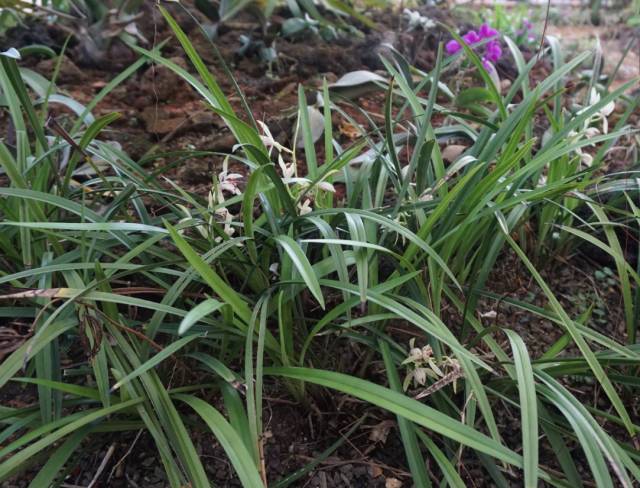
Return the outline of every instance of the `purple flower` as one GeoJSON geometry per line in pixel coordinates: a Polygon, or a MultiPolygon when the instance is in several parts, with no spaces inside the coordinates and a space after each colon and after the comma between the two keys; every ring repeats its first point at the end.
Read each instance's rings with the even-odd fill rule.
{"type": "Polygon", "coordinates": [[[498,35],[498,31],[492,28],[487,24],[485,23],[486,24],[482,24],[479,30],[479,38],[482,39],[486,39],[494,37],[498,35]]]}
{"type": "Polygon", "coordinates": [[[463,36],[462,37],[467,44],[473,44],[479,42],[480,42],[481,38],[475,31],[472,30],[468,32],[463,36]]]}
{"type": "Polygon", "coordinates": [[[488,60],[492,62],[497,62],[500,58],[502,54],[502,50],[500,46],[499,42],[494,40],[489,42],[486,46],[485,57],[488,60]]]}
{"type": "Polygon", "coordinates": [[[454,40],[450,40],[450,41],[446,43],[445,47],[446,51],[449,55],[452,55],[456,53],[461,50],[462,47],[458,41],[454,40]]]}
{"type": "Polygon", "coordinates": [[[527,19],[524,19],[523,21],[523,25],[527,30],[531,30],[533,28],[533,24],[527,19]]]}

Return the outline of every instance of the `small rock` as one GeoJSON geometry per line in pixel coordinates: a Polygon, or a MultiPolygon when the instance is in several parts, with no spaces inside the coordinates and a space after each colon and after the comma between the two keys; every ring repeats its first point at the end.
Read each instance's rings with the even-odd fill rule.
{"type": "MultiPolygon", "coordinates": [[[[161,65],[153,65],[142,74],[141,85],[141,91],[151,93],[158,101],[165,101],[170,99],[176,94],[180,94],[183,90],[188,89],[185,81],[178,75],[170,69],[161,65]]],[[[184,59],[180,57],[173,57],[168,60],[186,70],[187,65],[184,59]]]]}
{"type": "Polygon", "coordinates": [[[442,151],[442,156],[443,160],[450,163],[456,160],[468,147],[461,145],[447,145],[442,151]]]}
{"type": "MultiPolygon", "coordinates": [[[[60,83],[67,83],[76,82],[79,80],[84,80],[86,77],[84,72],[66,56],[63,55],[58,75],[56,81],[60,83]]],[[[59,57],[51,58],[40,61],[36,66],[36,71],[49,78],[53,75],[55,67],[58,62],[59,57]]]]}
{"type": "Polygon", "coordinates": [[[210,124],[215,124],[215,118],[214,114],[208,111],[203,111],[188,115],[188,114],[175,113],[162,106],[151,105],[146,107],[141,113],[141,117],[145,124],[148,132],[159,135],[163,135],[175,132],[183,132],[199,126],[210,124]]]}
{"type": "Polygon", "coordinates": [[[401,488],[403,483],[399,480],[395,478],[386,478],[385,483],[385,488],[401,488]]]}

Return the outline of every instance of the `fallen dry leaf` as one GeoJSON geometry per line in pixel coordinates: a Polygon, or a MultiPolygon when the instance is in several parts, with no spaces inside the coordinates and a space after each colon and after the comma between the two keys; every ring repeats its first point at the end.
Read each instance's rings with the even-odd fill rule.
{"type": "Polygon", "coordinates": [[[348,122],[342,121],[339,126],[339,132],[346,137],[352,140],[357,139],[360,135],[359,130],[354,126],[348,122]]]}
{"type": "Polygon", "coordinates": [[[390,429],[394,425],[394,421],[390,420],[386,420],[381,422],[373,427],[369,436],[369,440],[373,442],[379,442],[383,444],[386,442],[390,429]]]}

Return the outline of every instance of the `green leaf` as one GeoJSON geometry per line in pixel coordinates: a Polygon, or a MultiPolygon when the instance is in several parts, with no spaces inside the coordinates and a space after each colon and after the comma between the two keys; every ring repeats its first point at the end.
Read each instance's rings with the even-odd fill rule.
{"type": "Polygon", "coordinates": [[[175,398],[189,405],[206,423],[222,446],[230,461],[239,477],[242,484],[245,488],[264,488],[264,484],[256,467],[252,460],[252,456],[238,434],[218,411],[206,402],[194,396],[186,395],[174,395],[175,398]]]}
{"type": "Polygon", "coordinates": [[[274,239],[285,251],[290,258],[311,292],[318,301],[321,307],[325,309],[325,304],[319,282],[309,261],[297,242],[285,235],[274,236],[274,239]]]}
{"type": "Polygon", "coordinates": [[[93,400],[100,401],[100,394],[97,389],[83,386],[40,378],[15,377],[10,380],[12,381],[33,384],[39,385],[74,395],[75,396],[88,398],[93,400]]]}
{"type": "Polygon", "coordinates": [[[166,226],[173,240],[180,251],[191,265],[223,301],[231,306],[235,314],[248,324],[251,318],[251,312],[245,300],[234,290],[200,257],[180,234],[167,222],[166,226]]]}
{"type": "MultiPolygon", "coordinates": [[[[397,416],[398,424],[407,459],[412,476],[412,480],[416,488],[432,487],[426,468],[426,463],[420,451],[416,436],[415,427],[411,422],[402,416],[397,416]]],[[[402,385],[395,366],[392,359],[390,347],[386,341],[380,341],[379,344],[388,378],[391,389],[402,394],[402,385]]]]}
{"type": "Polygon", "coordinates": [[[182,335],[186,332],[201,319],[209,315],[223,307],[225,304],[211,298],[199,303],[199,304],[187,313],[187,314],[182,320],[178,329],[178,334],[182,335]]]}
{"type": "Polygon", "coordinates": [[[37,488],[48,487],[52,485],[65,463],[70,457],[89,433],[91,429],[86,426],[73,433],[69,436],[61,446],[56,449],[54,453],[50,456],[45,464],[35,477],[31,481],[29,488],[37,488]]]}
{"type": "Polygon", "coordinates": [[[536,488],[538,484],[538,424],[537,403],[535,386],[532,367],[527,349],[523,341],[517,333],[511,330],[505,330],[512,346],[521,410],[521,422],[524,468],[524,488],[536,488]]]}
{"type": "Polygon", "coordinates": [[[593,372],[595,377],[600,384],[615,409],[620,416],[630,435],[634,435],[635,429],[628,412],[625,407],[619,395],[598,360],[581,333],[574,325],[574,323],[567,314],[564,309],[540,274],[522,250],[508,233],[505,233],[505,238],[526,266],[549,300],[551,307],[561,320],[562,324],[570,335],[588,363],[593,372]]]}
{"type": "Polygon", "coordinates": [[[485,435],[431,407],[427,406],[400,393],[393,391],[371,382],[340,373],[306,368],[288,367],[265,368],[265,374],[286,377],[317,384],[343,392],[399,415],[415,423],[480,452],[484,453],[518,467],[523,467],[522,457],[508,448],[485,435]]]}
{"type": "Polygon", "coordinates": [[[202,338],[202,335],[192,335],[178,340],[163,349],[147,361],[136,368],[121,379],[110,389],[112,393],[133,379],[139,376],[153,368],[172,355],[180,349],[196,339],[202,338]]]}
{"type": "Polygon", "coordinates": [[[79,419],[69,423],[27,447],[0,464],[0,481],[3,481],[20,469],[30,458],[46,449],[60,439],[90,424],[110,415],[129,408],[141,403],[144,399],[140,398],[120,403],[107,408],[85,412],[79,419]]]}
{"type": "Polygon", "coordinates": [[[479,87],[473,87],[461,91],[456,97],[455,102],[458,106],[465,108],[471,105],[492,100],[492,95],[490,91],[485,88],[479,87]]]}

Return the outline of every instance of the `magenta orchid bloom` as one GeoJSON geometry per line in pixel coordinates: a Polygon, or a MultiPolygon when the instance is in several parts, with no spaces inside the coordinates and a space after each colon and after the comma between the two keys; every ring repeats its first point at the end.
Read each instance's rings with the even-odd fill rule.
{"type": "Polygon", "coordinates": [[[467,44],[471,45],[481,41],[481,37],[474,31],[472,30],[468,32],[463,36],[462,37],[467,44]]]}
{"type": "Polygon", "coordinates": [[[447,53],[450,55],[456,54],[458,52],[463,48],[457,40],[450,40],[450,41],[446,43],[445,48],[447,53]]]}
{"type": "Polygon", "coordinates": [[[502,54],[502,50],[500,46],[499,42],[494,40],[489,42],[486,46],[485,57],[488,60],[492,62],[497,62],[500,58],[502,54]]]}
{"type": "MultiPolygon", "coordinates": [[[[489,71],[495,70],[493,63],[495,63],[502,57],[502,49],[499,40],[493,38],[499,36],[499,32],[485,23],[480,26],[478,32],[471,30],[461,37],[467,45],[471,45],[476,44],[484,40],[490,40],[486,43],[485,52],[482,61],[483,66],[489,71]]],[[[454,39],[447,42],[445,46],[446,52],[450,55],[458,53],[462,48],[461,43],[454,39]]]]}
{"type": "Polygon", "coordinates": [[[479,30],[479,38],[482,39],[488,39],[494,37],[495,37],[499,34],[497,30],[492,28],[488,24],[484,23],[486,24],[482,24],[479,30]]]}

